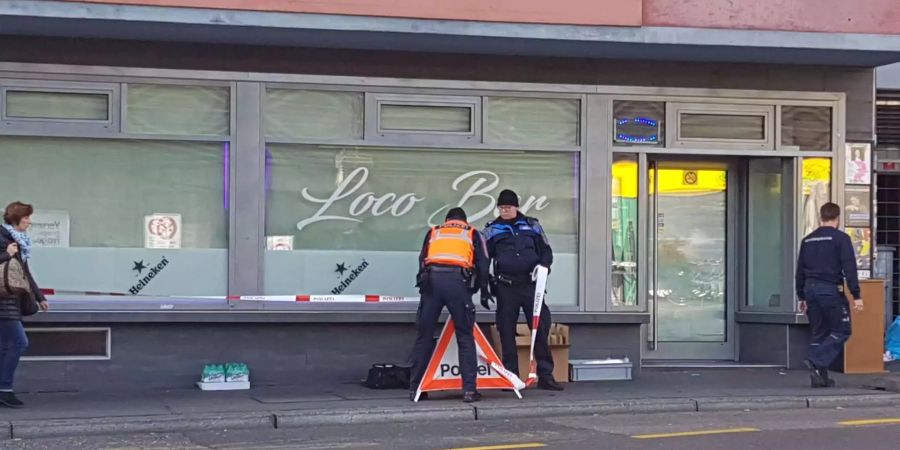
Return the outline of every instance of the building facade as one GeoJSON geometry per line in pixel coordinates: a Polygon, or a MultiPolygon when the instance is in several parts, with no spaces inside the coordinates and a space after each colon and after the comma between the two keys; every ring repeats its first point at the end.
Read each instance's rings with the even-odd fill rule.
{"type": "MultiPolygon", "coordinates": [[[[73,2],[13,0],[0,5],[0,190],[4,204],[17,199],[35,204],[34,275],[50,295],[54,310],[27,321],[33,347],[20,377],[27,388],[86,389],[190,386],[205,362],[247,361],[257,385],[359,380],[372,362],[405,362],[411,347],[417,299],[414,278],[421,235],[452,206],[463,206],[479,228],[494,217],[494,196],[505,187],[519,192],[525,213],[542,219],[556,254],[547,297],[556,322],[571,325],[571,358],[628,357],[640,365],[732,362],[796,367],[806,343],[804,317],[798,314],[791,280],[798,240],[817,225],[816,210],[825,201],[845,202],[846,143],[874,143],[875,67],[900,60],[900,11],[888,1],[869,1],[851,10],[834,1],[835,17],[800,9],[773,16],[766,1],[743,7],[667,0],[530,2],[462,3],[354,1],[339,5],[300,1],[140,0],[73,2]]],[[[493,314],[479,312],[479,324],[490,325],[493,314]]]]}
{"type": "Polygon", "coordinates": [[[878,68],[876,72],[876,142],[877,212],[876,237],[879,253],[884,255],[882,263],[886,272],[884,278],[888,280],[889,295],[886,300],[886,309],[890,314],[886,321],[891,321],[895,316],[900,315],[900,273],[898,269],[900,261],[900,188],[900,133],[900,63],[878,68]]]}

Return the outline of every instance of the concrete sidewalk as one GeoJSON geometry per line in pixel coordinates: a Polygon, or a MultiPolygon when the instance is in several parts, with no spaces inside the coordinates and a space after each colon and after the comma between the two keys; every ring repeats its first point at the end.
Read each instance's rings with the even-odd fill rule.
{"type": "Polygon", "coordinates": [[[317,425],[439,420],[475,420],[572,415],[654,412],[685,412],[719,410],[742,410],[890,406],[900,406],[898,372],[881,376],[848,376],[834,374],[839,387],[828,389],[811,389],[806,371],[787,371],[779,369],[645,369],[638,380],[623,382],[568,383],[564,392],[529,390],[523,392],[524,399],[519,400],[510,392],[485,391],[485,399],[472,405],[463,404],[458,393],[433,393],[431,399],[413,404],[403,390],[372,390],[352,384],[285,387],[256,387],[249,391],[227,392],[204,392],[194,389],[103,394],[71,392],[43,393],[23,393],[21,397],[28,407],[20,410],[0,408],[0,425],[9,429],[0,433],[0,439],[138,432],[170,432],[217,429],[280,428],[317,425]]]}

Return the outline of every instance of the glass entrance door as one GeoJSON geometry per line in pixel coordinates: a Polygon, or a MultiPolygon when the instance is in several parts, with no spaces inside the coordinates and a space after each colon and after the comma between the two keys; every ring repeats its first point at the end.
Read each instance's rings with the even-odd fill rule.
{"type": "Polygon", "coordinates": [[[648,336],[648,359],[728,360],[735,357],[732,294],[731,296],[733,255],[731,241],[734,218],[733,208],[738,203],[731,189],[738,174],[728,163],[650,160],[648,166],[648,219],[649,305],[652,316],[648,336]]]}

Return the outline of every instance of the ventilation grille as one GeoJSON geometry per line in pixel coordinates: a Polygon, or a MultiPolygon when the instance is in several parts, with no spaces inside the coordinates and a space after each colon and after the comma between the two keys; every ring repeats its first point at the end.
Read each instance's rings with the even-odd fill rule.
{"type": "Polygon", "coordinates": [[[110,359],[110,328],[37,328],[27,327],[26,332],[29,342],[29,347],[23,359],[30,360],[103,360],[110,359]]]}
{"type": "Polygon", "coordinates": [[[900,91],[879,91],[877,95],[876,106],[876,128],[878,149],[900,149],[900,91]]]}

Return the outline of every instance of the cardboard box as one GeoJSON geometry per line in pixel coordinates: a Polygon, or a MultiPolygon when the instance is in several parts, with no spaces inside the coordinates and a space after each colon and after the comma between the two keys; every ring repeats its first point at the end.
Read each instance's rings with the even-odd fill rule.
{"type": "MultiPolygon", "coordinates": [[[[550,329],[549,342],[554,364],[553,376],[557,382],[569,382],[569,352],[570,342],[568,325],[552,324],[550,329]]],[[[523,381],[527,378],[528,373],[529,355],[531,340],[531,332],[526,324],[517,324],[516,339],[519,367],[519,374],[523,381]]],[[[492,325],[490,331],[492,345],[496,353],[502,357],[502,352],[499,334],[496,325],[492,325]]]]}

